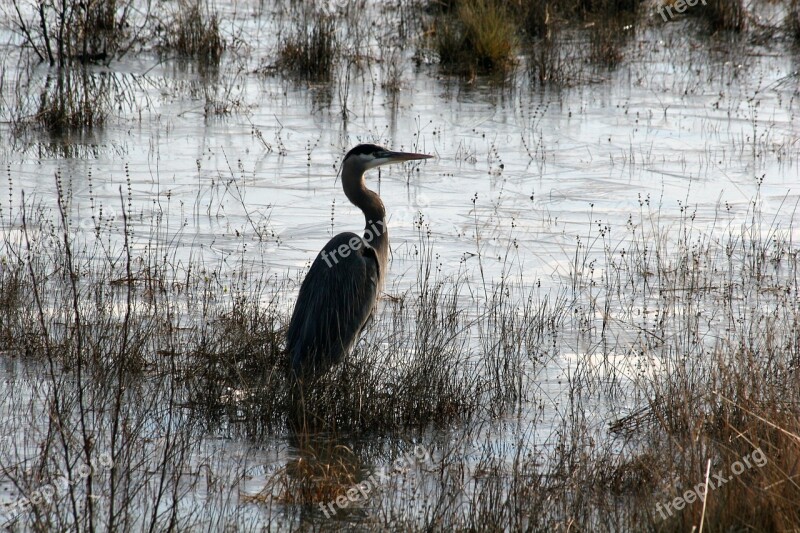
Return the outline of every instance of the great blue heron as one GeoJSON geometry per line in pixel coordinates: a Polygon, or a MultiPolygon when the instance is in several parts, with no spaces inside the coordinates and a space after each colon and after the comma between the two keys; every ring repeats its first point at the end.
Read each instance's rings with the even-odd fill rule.
{"type": "Polygon", "coordinates": [[[351,232],[340,233],[331,239],[317,256],[301,286],[288,331],[287,345],[291,369],[295,377],[314,376],[323,373],[349,353],[363,328],[373,312],[386,276],[389,245],[385,208],[378,194],[366,188],[363,176],[366,171],[382,165],[429,158],[434,156],[415,153],[394,152],[373,144],[360,144],[347,153],[342,164],[342,186],[348,200],[361,209],[365,217],[365,233],[363,237],[351,232]]]}

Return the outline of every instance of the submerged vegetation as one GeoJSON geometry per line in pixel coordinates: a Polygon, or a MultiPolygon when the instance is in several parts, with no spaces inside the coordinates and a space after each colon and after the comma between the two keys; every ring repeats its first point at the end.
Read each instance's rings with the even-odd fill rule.
{"type": "Polygon", "coordinates": [[[28,50],[32,51],[39,60],[53,66],[63,67],[70,63],[110,62],[115,56],[126,54],[136,39],[136,29],[132,25],[133,3],[114,0],[89,0],[85,2],[46,0],[30,4],[21,0],[11,0],[12,5],[5,8],[12,14],[10,22],[28,50]]]}
{"type": "MultiPolygon", "coordinates": [[[[665,22],[654,3],[630,0],[271,3],[237,6],[194,0],[137,4],[110,0],[14,2],[0,9],[16,49],[0,70],[0,126],[16,144],[4,152],[5,194],[0,202],[0,407],[1,524],[12,530],[252,530],[275,529],[675,531],[792,530],[800,525],[800,371],[800,256],[789,202],[763,190],[765,161],[776,162],[790,184],[799,154],[793,126],[796,74],[754,86],[759,98],[737,92],[753,54],[737,56],[722,43],[768,42],[758,34],[800,37],[798,0],[757,5],[708,0],[665,22]],[[416,180],[417,166],[377,178],[408,195],[406,210],[391,220],[406,238],[393,248],[392,277],[379,308],[350,357],[301,391],[288,380],[284,335],[304,263],[304,236],[326,237],[306,205],[321,189],[315,149],[329,149],[335,172],[348,142],[376,138],[432,145],[445,161],[424,180],[416,180]],[[443,204],[431,182],[450,179],[458,167],[495,196],[481,212],[477,193],[455,221],[427,218],[427,205],[443,204]],[[678,205],[639,196],[639,211],[598,214],[593,201],[630,194],[633,171],[659,176],[678,205]],[[448,115],[434,102],[415,118],[416,131],[405,131],[396,116],[416,114],[412,79],[424,79],[458,106],[478,101],[480,116],[448,115]],[[736,207],[721,200],[698,213],[691,185],[719,173],[740,196],[736,207]],[[279,181],[290,199],[295,233],[272,224],[273,201],[263,182],[279,181]],[[607,80],[645,89],[660,104],[669,90],[703,113],[680,113],[630,91],[608,97],[607,80]],[[215,138],[214,121],[245,129],[253,142],[228,151],[215,138]],[[714,141],[696,150],[682,135],[697,124],[685,115],[716,114],[721,121],[702,125],[714,141]],[[294,90],[308,106],[286,120],[262,102],[284,103],[294,90]],[[689,65],[674,86],[653,90],[649,77],[670,75],[677,57],[689,65]],[[178,144],[188,139],[193,151],[188,169],[165,166],[178,144]],[[92,135],[117,118],[125,124],[123,142],[92,135]],[[102,149],[111,152],[110,170],[100,184],[93,163],[102,149]],[[451,231],[461,258],[447,263],[439,253],[451,231]],[[552,136],[538,125],[550,102],[556,110],[552,136]],[[511,116],[518,122],[494,140],[489,127],[511,116]],[[190,234],[203,218],[214,224],[209,240],[190,234]],[[774,8],[784,17],[754,17],[748,10],[774,8]],[[725,138],[721,131],[735,122],[751,127],[725,138]],[[611,110],[600,125],[586,122],[600,108],[611,110]],[[524,160],[509,160],[507,147],[516,141],[524,160]],[[540,270],[523,253],[549,255],[540,270]],[[572,137],[574,122],[597,140],[572,137]],[[574,203],[564,213],[553,207],[561,196],[574,203]],[[623,137],[610,124],[630,118],[623,137]],[[766,125],[763,118],[769,99],[778,100],[766,125]],[[129,164],[140,162],[139,179],[131,180],[129,164]],[[440,140],[458,135],[457,148],[440,140]],[[272,173],[285,160],[286,174],[272,173]]],[[[331,233],[340,203],[330,205],[331,233]]]]}
{"type": "MultiPolygon", "coordinates": [[[[17,132],[29,125],[40,127],[49,133],[58,136],[68,132],[89,130],[103,125],[109,113],[112,85],[89,65],[106,64],[128,52],[134,45],[141,30],[132,18],[133,3],[113,0],[91,0],[87,2],[44,0],[34,5],[20,0],[13,0],[6,9],[10,15],[8,22],[25,48],[39,61],[50,66],[43,81],[29,71],[26,85],[6,107],[17,132]],[[30,92],[38,92],[38,98],[33,98],[30,92]]],[[[6,100],[9,95],[0,95],[0,99],[6,100]]]]}
{"type": "Polygon", "coordinates": [[[337,48],[336,25],[334,17],[313,4],[301,7],[303,15],[299,18],[296,26],[282,44],[279,53],[278,68],[293,75],[312,81],[322,81],[329,80],[332,76],[338,60],[339,52],[337,48]]]}
{"type": "Polygon", "coordinates": [[[106,120],[109,112],[109,106],[107,100],[107,86],[110,80],[94,77],[85,67],[64,67],[56,70],[53,76],[47,78],[39,94],[38,105],[34,120],[47,131],[53,134],[59,134],[102,126],[106,120]]]}
{"type": "Polygon", "coordinates": [[[179,0],[172,21],[164,30],[160,47],[163,52],[173,52],[184,58],[197,59],[200,65],[213,66],[217,64],[221,57],[225,44],[220,32],[218,15],[214,12],[204,0],[179,0]]]}
{"type": "MultiPolygon", "coordinates": [[[[660,20],[657,9],[670,8],[670,21],[678,14],[671,1],[656,7],[640,0],[593,0],[502,2],[495,0],[457,0],[419,5],[399,3],[396,38],[377,34],[374,27],[363,26],[364,17],[369,16],[370,4],[333,7],[314,2],[275,8],[281,22],[270,57],[260,57],[254,72],[278,71],[292,78],[316,84],[337,84],[321,92],[329,103],[336,88],[343,117],[347,118],[350,81],[357,71],[379,58],[385,78],[380,84],[389,91],[397,92],[402,86],[402,63],[409,59],[403,50],[416,47],[416,61],[433,55],[444,72],[472,78],[476,76],[507,77],[522,62],[532,85],[564,87],[595,79],[592,69],[616,69],[627,57],[626,45],[638,26],[660,20]]],[[[140,5],[116,0],[26,2],[15,0],[5,10],[6,24],[25,51],[18,78],[31,78],[30,86],[40,88],[38,102],[6,89],[2,95],[4,118],[14,123],[17,135],[38,127],[56,136],[72,133],[88,133],[120,113],[115,101],[131,102],[131,95],[102,79],[103,67],[133,53],[158,51],[163,61],[190,60],[203,72],[217,69],[227,46],[233,46],[234,63],[247,62],[249,43],[246,35],[223,35],[219,7],[206,0],[178,0],[140,5]],[[34,66],[37,61],[52,66],[46,75],[34,66]]],[[[742,1],[710,0],[682,12],[691,17],[707,21],[713,31],[745,32],[748,14],[742,1]]],[[[788,0],[786,30],[795,32],[796,2],[788,0]]],[[[230,97],[230,86],[220,91],[206,89],[230,97]]],[[[225,102],[214,102],[213,108],[229,109],[225,102]]]]}
{"type": "Polygon", "coordinates": [[[10,119],[18,135],[31,128],[40,128],[55,137],[76,133],[87,133],[104,125],[108,117],[116,111],[126,110],[133,99],[129,87],[120,85],[104,67],[134,51],[145,47],[145,43],[158,43],[159,49],[197,60],[204,64],[219,62],[224,46],[216,15],[205,0],[180,0],[174,9],[168,7],[166,13],[154,10],[151,2],[143,3],[113,0],[65,1],[46,0],[36,3],[14,0],[6,8],[10,27],[29,56],[20,58],[20,71],[16,94],[0,94],[6,119],[10,119]],[[45,73],[34,65],[36,60],[49,66],[45,73]]]}

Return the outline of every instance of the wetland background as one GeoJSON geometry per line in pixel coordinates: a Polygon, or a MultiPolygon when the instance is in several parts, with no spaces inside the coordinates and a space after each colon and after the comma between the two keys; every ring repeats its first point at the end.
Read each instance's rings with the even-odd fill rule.
{"type": "Polygon", "coordinates": [[[793,1],[639,2],[635,0],[388,2],[9,0],[0,7],[0,164],[6,178],[0,187],[0,492],[3,527],[13,531],[508,530],[786,531],[800,525],[798,378],[800,335],[797,228],[799,4],[793,1]],[[386,202],[392,241],[390,272],[378,314],[351,356],[310,393],[314,430],[292,431],[283,352],[285,329],[301,279],[323,243],[334,234],[363,227],[363,218],[346,200],[335,178],[344,152],[360,141],[437,155],[436,160],[374,171],[366,181],[386,202]],[[370,480],[368,495],[352,492],[370,480]]]}

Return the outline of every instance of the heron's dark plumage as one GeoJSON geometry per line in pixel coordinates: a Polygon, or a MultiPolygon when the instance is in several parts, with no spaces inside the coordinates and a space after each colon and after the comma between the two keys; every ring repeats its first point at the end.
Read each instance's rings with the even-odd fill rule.
{"type": "Polygon", "coordinates": [[[380,271],[375,251],[364,244],[362,237],[350,232],[346,232],[333,237],[325,246],[313,263],[301,287],[288,332],[288,346],[292,370],[296,375],[321,373],[340,361],[349,352],[372,313],[377,299],[380,271]],[[338,251],[341,245],[349,246],[352,238],[358,239],[358,247],[346,257],[340,257],[338,251]]]}
{"type": "Polygon", "coordinates": [[[373,144],[359,144],[350,150],[345,156],[345,160],[352,156],[361,155],[370,155],[383,152],[386,152],[386,149],[377,145],[373,144]]]}
{"type": "Polygon", "coordinates": [[[423,154],[392,152],[373,144],[360,144],[346,154],[342,164],[342,187],[347,198],[365,214],[365,237],[350,232],[342,233],[332,238],[317,256],[301,286],[287,335],[287,344],[290,366],[295,376],[299,378],[321,374],[348,354],[373,312],[383,285],[388,258],[389,244],[385,209],[378,195],[365,187],[363,176],[365,171],[380,165],[432,157],[423,154]]]}

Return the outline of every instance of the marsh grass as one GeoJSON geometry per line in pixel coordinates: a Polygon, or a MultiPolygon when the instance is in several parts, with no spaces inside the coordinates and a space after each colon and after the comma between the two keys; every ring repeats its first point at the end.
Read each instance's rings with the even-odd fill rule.
{"type": "Polygon", "coordinates": [[[706,20],[713,32],[722,31],[741,32],[746,29],[747,11],[745,8],[743,0],[708,0],[706,5],[701,4],[687,11],[687,14],[699,17],[706,20]]]}
{"type": "MultiPolygon", "coordinates": [[[[13,14],[12,24],[15,30],[40,61],[47,62],[52,66],[63,67],[73,62],[90,63],[107,63],[117,56],[123,55],[135,44],[140,28],[134,27],[136,21],[131,15],[136,11],[134,3],[115,0],[58,1],[46,0],[30,5],[20,0],[13,0],[9,12],[13,14]]],[[[149,1],[145,6],[145,11],[149,11],[149,1]]]]}
{"type": "MultiPolygon", "coordinates": [[[[134,495],[155,478],[147,474],[145,465],[163,470],[163,489],[182,476],[171,468],[172,455],[185,453],[186,433],[173,434],[169,428],[161,455],[141,439],[135,448],[127,446],[123,431],[137,433],[143,428],[141,415],[176,405],[174,391],[164,380],[138,381],[130,377],[141,376],[150,327],[130,328],[135,314],[128,285],[108,286],[111,272],[106,265],[92,265],[97,284],[86,286],[75,273],[86,270],[90,265],[65,231],[67,194],[59,177],[59,204],[55,220],[48,217],[40,206],[22,203],[20,225],[15,228],[4,223],[4,259],[18,258],[16,265],[26,278],[20,289],[25,291],[27,301],[23,306],[6,299],[10,306],[3,309],[3,329],[7,331],[5,349],[24,356],[37,381],[27,398],[6,397],[25,418],[25,438],[12,455],[3,456],[4,469],[21,496],[35,495],[40,487],[56,483],[52,472],[60,472],[71,482],[49,502],[34,498],[34,512],[12,517],[12,522],[36,529],[91,528],[102,522],[110,527],[131,527],[130,501],[143,501],[134,495]],[[116,296],[129,303],[123,317],[114,316],[110,305],[116,296]],[[98,454],[105,453],[114,467],[101,471],[97,466],[98,454]],[[100,492],[111,500],[100,507],[93,498],[100,492]],[[85,465],[95,465],[85,476],[77,472],[85,465]],[[115,506],[127,501],[124,512],[115,513],[115,506]],[[54,273],[52,260],[61,264],[54,273]],[[87,306],[92,300],[99,305],[87,306]]],[[[168,523],[175,506],[164,515],[150,517],[155,525],[168,523]]],[[[162,421],[170,427],[177,418],[170,411],[162,421]]],[[[6,280],[9,269],[4,267],[2,275],[6,280]]]]}
{"type": "Polygon", "coordinates": [[[543,2],[526,2],[503,4],[489,0],[470,0],[436,5],[430,42],[445,70],[465,75],[507,73],[516,63],[515,55],[520,48],[528,52],[525,59],[531,79],[536,85],[562,87],[589,77],[581,74],[582,65],[589,64],[611,69],[618,66],[624,58],[623,50],[634,30],[641,2],[606,0],[590,2],[584,0],[563,3],[543,2]]]}
{"type": "Polygon", "coordinates": [[[626,265],[625,272],[649,272],[651,281],[642,283],[642,302],[648,301],[650,318],[639,325],[647,333],[640,350],[655,354],[665,372],[657,372],[651,380],[642,382],[649,403],[629,420],[635,433],[644,436],[643,448],[653,459],[649,466],[659,484],[649,507],[660,530],[676,531],[699,525],[702,503],[687,505],[687,510],[664,521],[654,511],[655,502],[669,502],[686,489],[704,480],[707,461],[711,460],[712,472],[729,470],[730,465],[760,448],[768,459],[765,467],[749,469],[708,496],[706,522],[723,531],[743,523],[756,530],[769,530],[798,522],[798,487],[789,474],[798,462],[800,419],[797,406],[797,305],[789,295],[796,293],[797,251],[791,239],[791,228],[765,228],[755,200],[745,224],[730,227],[724,239],[713,238],[692,228],[693,213],[684,213],[679,230],[685,236],[669,247],[663,237],[652,236],[648,245],[646,224],[632,230],[637,236],[628,252],[640,262],[626,265]]]}
{"type": "Polygon", "coordinates": [[[596,0],[582,2],[581,8],[584,18],[589,26],[589,59],[592,64],[602,67],[612,69],[618,66],[624,60],[624,47],[634,34],[637,25],[639,8],[642,2],[638,0],[596,0]]]}
{"type": "Polygon", "coordinates": [[[564,404],[555,406],[555,421],[536,415],[516,419],[514,450],[499,446],[507,434],[476,429],[464,433],[486,435],[485,440],[442,444],[440,468],[437,477],[438,489],[422,490],[422,499],[438,503],[405,528],[422,531],[434,524],[450,529],[484,530],[500,523],[511,529],[555,530],[578,525],[589,530],[616,531],[649,528],[660,531],[729,530],[743,527],[761,531],[789,529],[800,521],[800,488],[795,479],[800,449],[797,364],[798,358],[797,277],[800,255],[791,239],[792,229],[764,226],[755,200],[744,224],[732,223],[725,231],[709,233],[695,225],[693,211],[682,208],[677,220],[666,228],[661,210],[644,209],[638,222],[631,221],[623,236],[612,240],[602,226],[578,244],[573,270],[571,318],[564,322],[558,334],[576,337],[555,350],[570,349],[572,342],[589,349],[563,381],[564,404]],[[703,519],[703,501],[696,498],[668,512],[665,507],[705,480],[709,464],[711,477],[719,472],[730,481],[708,491],[703,519]],[[619,351],[654,363],[653,371],[641,371],[632,376],[610,362],[619,351]],[[616,418],[597,415],[597,395],[628,404],[630,414],[616,418]],[[762,450],[766,462],[737,472],[734,465],[757,451],[762,450]],[[464,467],[471,450],[469,482],[457,484],[450,476],[464,467]],[[532,437],[541,426],[548,427],[546,444],[532,437]],[[610,434],[602,426],[610,422],[610,434]]]}
{"type": "Polygon", "coordinates": [[[580,45],[565,32],[555,32],[545,37],[534,41],[527,47],[526,70],[532,84],[544,87],[568,87],[581,83],[586,77],[583,73],[584,54],[580,51],[580,45]]]}
{"type": "Polygon", "coordinates": [[[146,527],[169,528],[192,519],[179,513],[179,495],[204,486],[207,477],[196,466],[197,428],[234,427],[243,437],[260,438],[289,429],[298,435],[298,447],[307,459],[287,464],[275,496],[284,504],[308,504],[335,497],[352,484],[357,471],[304,438],[310,430],[340,435],[416,431],[501,413],[523,400],[521,348],[529,338],[526,333],[498,347],[486,337],[487,352],[468,355],[467,342],[477,320],[488,320],[489,330],[514,327],[515,322],[492,325],[508,312],[502,294],[485,318],[467,319],[459,308],[459,284],[433,278],[430,246],[422,241],[419,287],[383,309],[381,331],[373,330],[349,361],[304,390],[299,404],[287,375],[283,343],[285,318],[278,310],[277,294],[265,279],[240,272],[221,295],[217,283],[225,274],[200,263],[176,267],[175,251],[158,244],[165,237],[156,225],[142,243],[128,225],[125,195],[120,196],[122,219],[84,235],[73,230],[70,215],[71,181],[57,176],[58,204],[56,211],[25,200],[13,218],[3,220],[0,329],[3,353],[14,353],[43,378],[24,405],[14,396],[5,397],[6,407],[25,412],[25,445],[3,459],[3,465],[20,496],[54,480],[47,472],[67,472],[69,478],[99,453],[107,453],[114,466],[107,471],[95,470],[49,504],[37,504],[32,515],[24,512],[13,520],[38,528],[146,527]],[[133,255],[132,246],[147,253],[133,255]],[[491,361],[491,372],[480,370],[491,361]],[[24,468],[33,461],[36,469],[24,468]]]}
{"type": "MultiPolygon", "coordinates": [[[[350,114],[350,89],[353,78],[366,79],[376,57],[381,64],[383,88],[391,94],[403,88],[404,48],[417,39],[426,54],[438,57],[443,70],[470,78],[488,74],[507,79],[522,50],[534,85],[562,87],[604,77],[604,71],[591,76],[588,67],[615,68],[625,59],[627,41],[636,31],[643,5],[639,0],[585,0],[502,3],[495,0],[464,0],[429,4],[401,3],[395,11],[354,4],[333,8],[316,3],[280,5],[275,8],[289,17],[276,34],[275,51],[261,70],[278,71],[287,78],[316,82],[320,105],[329,106],[333,89],[326,84],[337,78],[341,115],[345,121],[350,114]],[[362,22],[376,13],[397,23],[403,37],[385,38],[373,25],[362,22]]],[[[30,5],[14,1],[20,11],[8,10],[15,30],[32,59],[47,62],[60,69],[40,77],[46,87],[38,104],[14,112],[23,119],[14,121],[17,134],[33,125],[58,135],[104,126],[117,99],[130,100],[132,96],[108,92],[108,85],[94,70],[82,68],[88,63],[108,63],[138,48],[155,47],[165,57],[191,59],[205,84],[205,116],[225,115],[245,110],[248,104],[231,92],[231,85],[241,86],[238,76],[247,70],[243,53],[238,74],[226,77],[229,86],[219,86],[219,61],[227,46],[241,47],[244,41],[238,34],[225,41],[220,17],[206,0],[182,0],[167,5],[146,4],[145,9],[120,0],[94,0],[90,2],[56,2],[52,0],[30,5]]],[[[709,21],[713,30],[743,31],[748,14],[742,1],[712,1],[689,12],[709,21]]]]}
{"type": "Polygon", "coordinates": [[[546,1],[536,1],[534,2],[519,2],[519,8],[521,12],[522,28],[529,37],[534,38],[543,38],[549,36],[554,20],[557,7],[552,2],[546,1]]]}
{"type": "Polygon", "coordinates": [[[0,351],[15,355],[22,372],[37,377],[29,389],[4,388],[0,408],[23,415],[9,418],[8,432],[24,436],[0,460],[15,494],[30,495],[63,471],[77,481],[48,505],[40,503],[13,518],[18,527],[49,529],[105,527],[122,529],[190,527],[218,512],[233,513],[233,524],[247,524],[241,509],[248,506],[270,513],[283,509],[307,510],[342,496],[372,468],[392,459],[380,439],[419,440],[435,455],[433,464],[395,475],[381,490],[343,515],[359,521],[365,514],[386,528],[483,530],[499,523],[513,529],[552,529],[578,523],[583,529],[620,530],[645,527],[671,532],[699,526],[702,506],[696,501],[664,520],[655,509],[703,481],[709,459],[713,472],[722,472],[758,447],[768,460],[763,467],[749,469],[708,495],[704,526],[719,530],[744,525],[761,531],[797,524],[800,491],[794,477],[800,453],[797,368],[800,357],[797,274],[800,259],[790,228],[769,227],[754,201],[744,223],[731,221],[726,229],[700,230],[690,209],[682,207],[674,221],[645,201],[620,234],[596,223],[577,240],[568,275],[558,293],[544,292],[508,278],[475,284],[462,274],[447,277],[438,272],[430,229],[419,219],[415,285],[381,304],[381,310],[349,359],[298,392],[287,377],[284,349],[286,314],[282,300],[288,282],[242,269],[233,274],[199,260],[182,262],[162,226],[129,226],[125,191],[120,198],[121,221],[96,224],[88,234],[76,231],[71,219],[71,181],[58,176],[58,206],[48,207],[30,200],[3,213],[0,252],[0,351]],[[288,432],[294,453],[253,493],[231,502],[228,490],[248,477],[247,463],[216,462],[198,452],[205,435],[216,432],[257,443],[288,432]],[[81,478],[78,468],[107,452],[115,465],[81,478]],[[198,491],[210,495],[202,511],[183,509],[179,503],[198,491]],[[558,376],[558,395],[552,397],[553,374],[558,376]]]}
{"type": "Polygon", "coordinates": [[[787,16],[786,23],[789,33],[796,42],[800,39],[800,1],[796,0],[790,0],[787,16]]]}
{"type": "Polygon", "coordinates": [[[277,68],[292,76],[311,81],[323,81],[330,80],[340,60],[340,51],[336,28],[336,20],[333,15],[326,12],[321,8],[312,3],[303,7],[292,15],[292,28],[279,45],[278,59],[276,64],[277,68]]]}
{"type": "Polygon", "coordinates": [[[492,0],[467,0],[459,3],[454,13],[446,12],[439,15],[435,21],[435,31],[433,39],[433,47],[437,52],[441,64],[445,69],[463,74],[468,73],[486,74],[491,73],[505,73],[515,65],[514,55],[517,43],[518,28],[512,15],[503,3],[492,0]]]}
{"type": "Polygon", "coordinates": [[[90,72],[84,67],[69,67],[56,70],[52,76],[48,76],[41,90],[38,107],[34,121],[51,134],[60,135],[72,131],[87,131],[104,125],[109,113],[108,95],[111,83],[107,77],[97,76],[90,72]]]}
{"type": "Polygon", "coordinates": [[[23,138],[27,132],[46,132],[55,143],[74,134],[79,136],[104,125],[112,112],[112,99],[116,97],[118,106],[123,109],[132,103],[119,78],[115,74],[98,72],[90,65],[72,64],[62,67],[38,67],[27,61],[20,61],[18,67],[22,73],[15,81],[14,90],[0,96],[0,113],[10,125],[10,132],[17,139],[23,138]]]}
{"type": "MultiPolygon", "coordinates": [[[[314,506],[340,498],[372,468],[393,458],[381,439],[423,442],[434,454],[434,463],[399,474],[345,517],[354,528],[421,531],[544,530],[790,530],[800,524],[800,429],[798,367],[800,360],[799,254],[795,228],[771,226],[756,197],[743,217],[721,212],[709,225],[683,204],[677,214],[646,201],[624,228],[591,224],[558,266],[566,273],[552,293],[511,278],[478,281],[457,268],[451,276],[439,273],[430,232],[420,220],[414,283],[380,302],[380,310],[347,361],[299,390],[287,377],[284,332],[300,272],[278,279],[268,259],[246,264],[241,248],[242,269],[180,253],[180,237],[161,224],[161,213],[129,221],[132,191],[121,191],[115,221],[104,220],[99,208],[79,213],[71,178],[56,176],[56,204],[3,202],[0,220],[0,351],[9,382],[0,385],[2,484],[9,498],[30,498],[64,474],[71,483],[50,501],[34,501],[2,524],[16,530],[165,530],[329,527],[314,506]],[[202,450],[210,439],[273,449],[287,443],[278,469],[249,494],[242,489],[266,458],[236,460],[230,451],[215,460],[202,450]],[[717,489],[664,519],[657,509],[715,473],[729,474],[730,465],[761,449],[767,464],[746,470],[717,489]],[[107,452],[114,467],[81,471],[107,452]]],[[[441,62],[464,74],[505,71],[523,33],[536,38],[528,69],[541,85],[569,85],[586,63],[614,68],[623,58],[625,36],[619,21],[638,10],[639,2],[530,3],[527,17],[500,3],[470,0],[436,11],[441,62]]],[[[109,117],[111,94],[133,94],[114,75],[94,73],[90,64],[122,53],[121,3],[104,2],[94,17],[70,27],[60,45],[51,41],[59,10],[74,4],[44,2],[45,29],[26,18],[19,27],[36,57],[57,65],[19,94],[32,94],[16,119],[58,135],[102,125],[109,117]]],[[[345,117],[351,78],[369,75],[373,30],[360,31],[357,4],[348,4],[344,31],[337,30],[339,13],[301,9],[281,43],[281,62],[289,76],[326,81],[346,62],[339,95],[345,117]]],[[[171,51],[212,65],[220,60],[219,20],[200,2],[183,2],[166,41],[171,51]]],[[[706,15],[714,29],[745,30],[742,2],[714,2],[706,15]]],[[[205,93],[208,115],[236,108],[230,91],[205,93]]],[[[269,224],[251,220],[250,249],[261,243],[269,224]]],[[[397,90],[402,71],[383,64],[388,91],[397,90]]],[[[395,42],[383,63],[402,61],[402,48],[395,42]]],[[[287,154],[278,130],[275,153],[287,154]]],[[[233,192],[236,177],[220,176],[233,192]]]]}
{"type": "Polygon", "coordinates": [[[179,0],[171,18],[172,22],[165,25],[163,34],[158,48],[164,53],[176,54],[180,57],[197,60],[199,65],[205,68],[216,65],[219,61],[225,48],[225,41],[220,31],[220,24],[218,15],[205,0],[179,0]]]}
{"type": "MultiPolygon", "coordinates": [[[[289,377],[282,342],[283,333],[275,315],[270,316],[250,301],[245,312],[237,305],[232,312],[214,324],[215,335],[203,336],[202,352],[193,354],[197,365],[191,371],[201,388],[198,404],[212,412],[237,412],[253,435],[287,425],[297,431],[335,431],[373,434],[440,427],[488,413],[499,414],[523,400],[525,393],[522,377],[525,371],[520,358],[531,336],[541,334],[539,329],[524,329],[514,334],[517,320],[509,320],[502,290],[488,303],[484,316],[467,318],[459,304],[461,292],[466,290],[464,281],[437,279],[431,269],[431,248],[421,233],[420,276],[414,289],[383,303],[380,315],[347,361],[320,377],[297,386],[289,377]],[[484,331],[502,330],[509,333],[506,344],[497,345],[491,338],[484,337],[485,349],[474,354],[468,347],[470,336],[480,324],[484,331]]],[[[525,318],[537,311],[547,316],[552,310],[531,300],[525,307],[525,318]]],[[[556,327],[550,320],[547,327],[556,327]]]]}
{"type": "Polygon", "coordinates": [[[623,47],[627,41],[626,34],[628,29],[624,23],[614,20],[606,20],[606,21],[593,27],[590,32],[590,57],[593,64],[608,68],[615,68],[624,60],[623,47]]]}
{"type": "Polygon", "coordinates": [[[107,65],[146,43],[162,52],[197,60],[202,72],[217,64],[226,44],[220,32],[218,17],[204,0],[181,0],[173,11],[162,17],[163,12],[153,10],[150,2],[139,4],[114,0],[91,0],[87,2],[45,0],[34,5],[15,0],[7,10],[11,17],[10,23],[24,45],[17,69],[16,89],[13,100],[4,95],[3,113],[11,119],[14,136],[21,136],[26,130],[40,128],[56,138],[73,133],[84,133],[103,126],[113,110],[134,107],[136,96],[129,85],[137,83],[136,79],[123,81],[127,74],[98,68],[97,63],[107,65]],[[48,63],[50,68],[43,68],[35,63],[48,63]],[[162,24],[162,18],[171,22],[162,24]]]}

